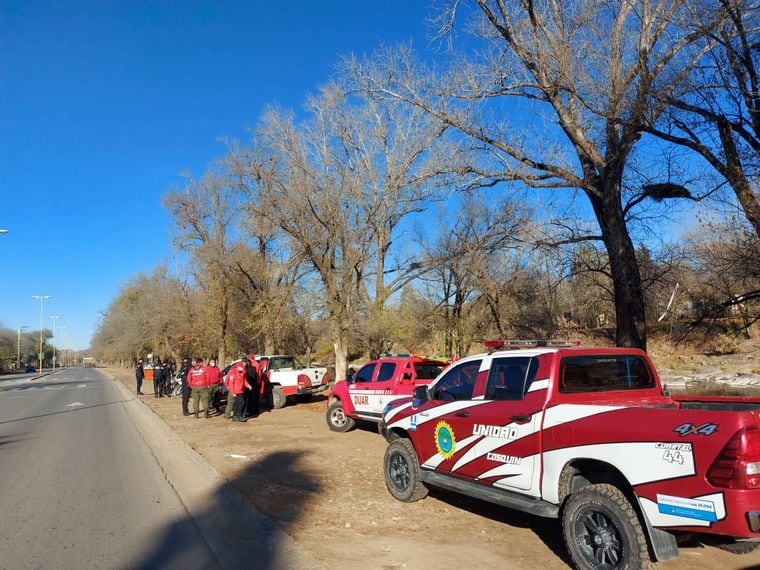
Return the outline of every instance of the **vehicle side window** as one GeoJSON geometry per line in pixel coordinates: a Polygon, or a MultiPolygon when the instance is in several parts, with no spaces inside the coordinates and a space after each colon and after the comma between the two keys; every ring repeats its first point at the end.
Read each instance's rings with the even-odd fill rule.
{"type": "Polygon", "coordinates": [[[394,376],[397,364],[393,362],[383,362],[380,366],[377,379],[376,381],[380,382],[387,381],[393,378],[394,376]]]}
{"type": "Polygon", "coordinates": [[[447,372],[435,385],[433,392],[432,399],[437,400],[451,401],[472,399],[475,383],[482,360],[474,360],[454,367],[447,372]]]}
{"type": "Polygon", "coordinates": [[[506,358],[495,358],[492,362],[490,369],[484,398],[488,400],[522,400],[530,383],[534,380],[538,367],[538,362],[535,358],[527,357],[508,357],[506,358]]]}
{"type": "Polygon", "coordinates": [[[364,366],[356,373],[354,377],[354,381],[358,383],[363,382],[371,382],[375,367],[377,363],[372,363],[364,366]]]}
{"type": "Polygon", "coordinates": [[[590,356],[563,357],[560,368],[560,375],[559,392],[566,393],[601,392],[619,390],[629,390],[653,388],[655,384],[654,378],[649,369],[644,359],[639,356],[621,355],[603,355],[595,356],[590,356]]]}
{"type": "Polygon", "coordinates": [[[431,380],[436,378],[440,373],[444,367],[443,365],[432,364],[428,363],[414,365],[416,378],[419,380],[431,380]]]}
{"type": "Polygon", "coordinates": [[[283,358],[275,358],[271,359],[270,368],[271,370],[276,371],[283,369],[293,368],[293,359],[285,357],[283,358]]]}

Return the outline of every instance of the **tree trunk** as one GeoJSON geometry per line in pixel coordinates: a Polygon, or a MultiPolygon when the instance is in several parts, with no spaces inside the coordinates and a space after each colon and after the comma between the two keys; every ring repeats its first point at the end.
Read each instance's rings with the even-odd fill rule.
{"type": "Polygon", "coordinates": [[[264,354],[270,355],[275,353],[275,344],[274,337],[273,333],[266,333],[264,336],[264,354]]]}
{"type": "Polygon", "coordinates": [[[738,200],[757,236],[760,237],[760,202],[752,187],[747,179],[733,136],[730,125],[726,119],[718,122],[718,127],[725,158],[725,167],[722,172],[730,184],[736,195],[738,200]]]}
{"type": "Polygon", "coordinates": [[[599,188],[598,195],[588,194],[602,233],[602,237],[608,255],[613,285],[616,317],[616,345],[622,347],[631,347],[646,350],[646,328],[644,299],[639,270],[634,247],[627,229],[620,199],[620,182],[616,180],[608,183],[618,188],[599,188]]]}
{"type": "Polygon", "coordinates": [[[346,378],[347,366],[348,342],[347,328],[335,317],[332,318],[332,336],[335,360],[335,374],[334,381],[339,381],[346,378]]]}

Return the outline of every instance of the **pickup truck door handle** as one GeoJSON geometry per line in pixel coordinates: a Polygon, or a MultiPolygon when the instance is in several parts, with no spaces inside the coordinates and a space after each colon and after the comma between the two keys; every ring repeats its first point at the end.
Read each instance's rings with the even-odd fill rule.
{"type": "Polygon", "coordinates": [[[465,418],[470,416],[470,413],[467,411],[460,411],[453,414],[457,417],[460,417],[465,418]]]}
{"type": "Polygon", "coordinates": [[[528,414],[526,415],[515,415],[511,416],[510,420],[515,422],[516,423],[520,424],[524,424],[530,421],[532,417],[533,416],[528,414]]]}

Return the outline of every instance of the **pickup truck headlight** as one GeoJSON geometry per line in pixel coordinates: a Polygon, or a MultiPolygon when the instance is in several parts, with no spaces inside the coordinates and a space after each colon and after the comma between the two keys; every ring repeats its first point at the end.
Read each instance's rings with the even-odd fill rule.
{"type": "Polygon", "coordinates": [[[383,417],[394,407],[392,402],[387,404],[386,404],[384,408],[383,407],[382,415],[383,417]]]}

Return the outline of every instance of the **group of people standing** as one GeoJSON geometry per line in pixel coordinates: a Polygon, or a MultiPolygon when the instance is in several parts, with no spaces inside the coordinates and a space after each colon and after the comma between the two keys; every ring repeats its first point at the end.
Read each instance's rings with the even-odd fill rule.
{"type": "MultiPolygon", "coordinates": [[[[173,374],[174,368],[172,362],[162,363],[160,359],[156,359],[151,366],[154,392],[154,397],[170,396],[171,384],[170,380],[173,374]]],[[[142,359],[138,359],[135,369],[136,381],[136,393],[139,395],[144,395],[141,390],[143,381],[145,377],[145,371],[144,364],[142,359]]]]}
{"type": "MultiPolygon", "coordinates": [[[[191,397],[193,402],[193,415],[198,419],[201,411],[201,403],[204,417],[208,418],[212,407],[221,415],[222,384],[227,387],[227,402],[223,414],[234,421],[243,422],[249,417],[256,417],[260,412],[262,395],[266,395],[268,374],[265,365],[261,365],[255,359],[244,355],[241,359],[232,364],[224,378],[214,359],[210,359],[206,365],[202,358],[196,358],[193,365],[188,358],[183,358],[178,374],[182,387],[182,411],[184,416],[190,416],[189,405],[191,397]]],[[[153,365],[154,375],[154,390],[156,398],[163,396],[171,378],[171,366],[163,365],[158,361],[153,365]]],[[[141,386],[144,375],[143,361],[139,359],[136,368],[137,394],[142,395],[141,386]]]]}

